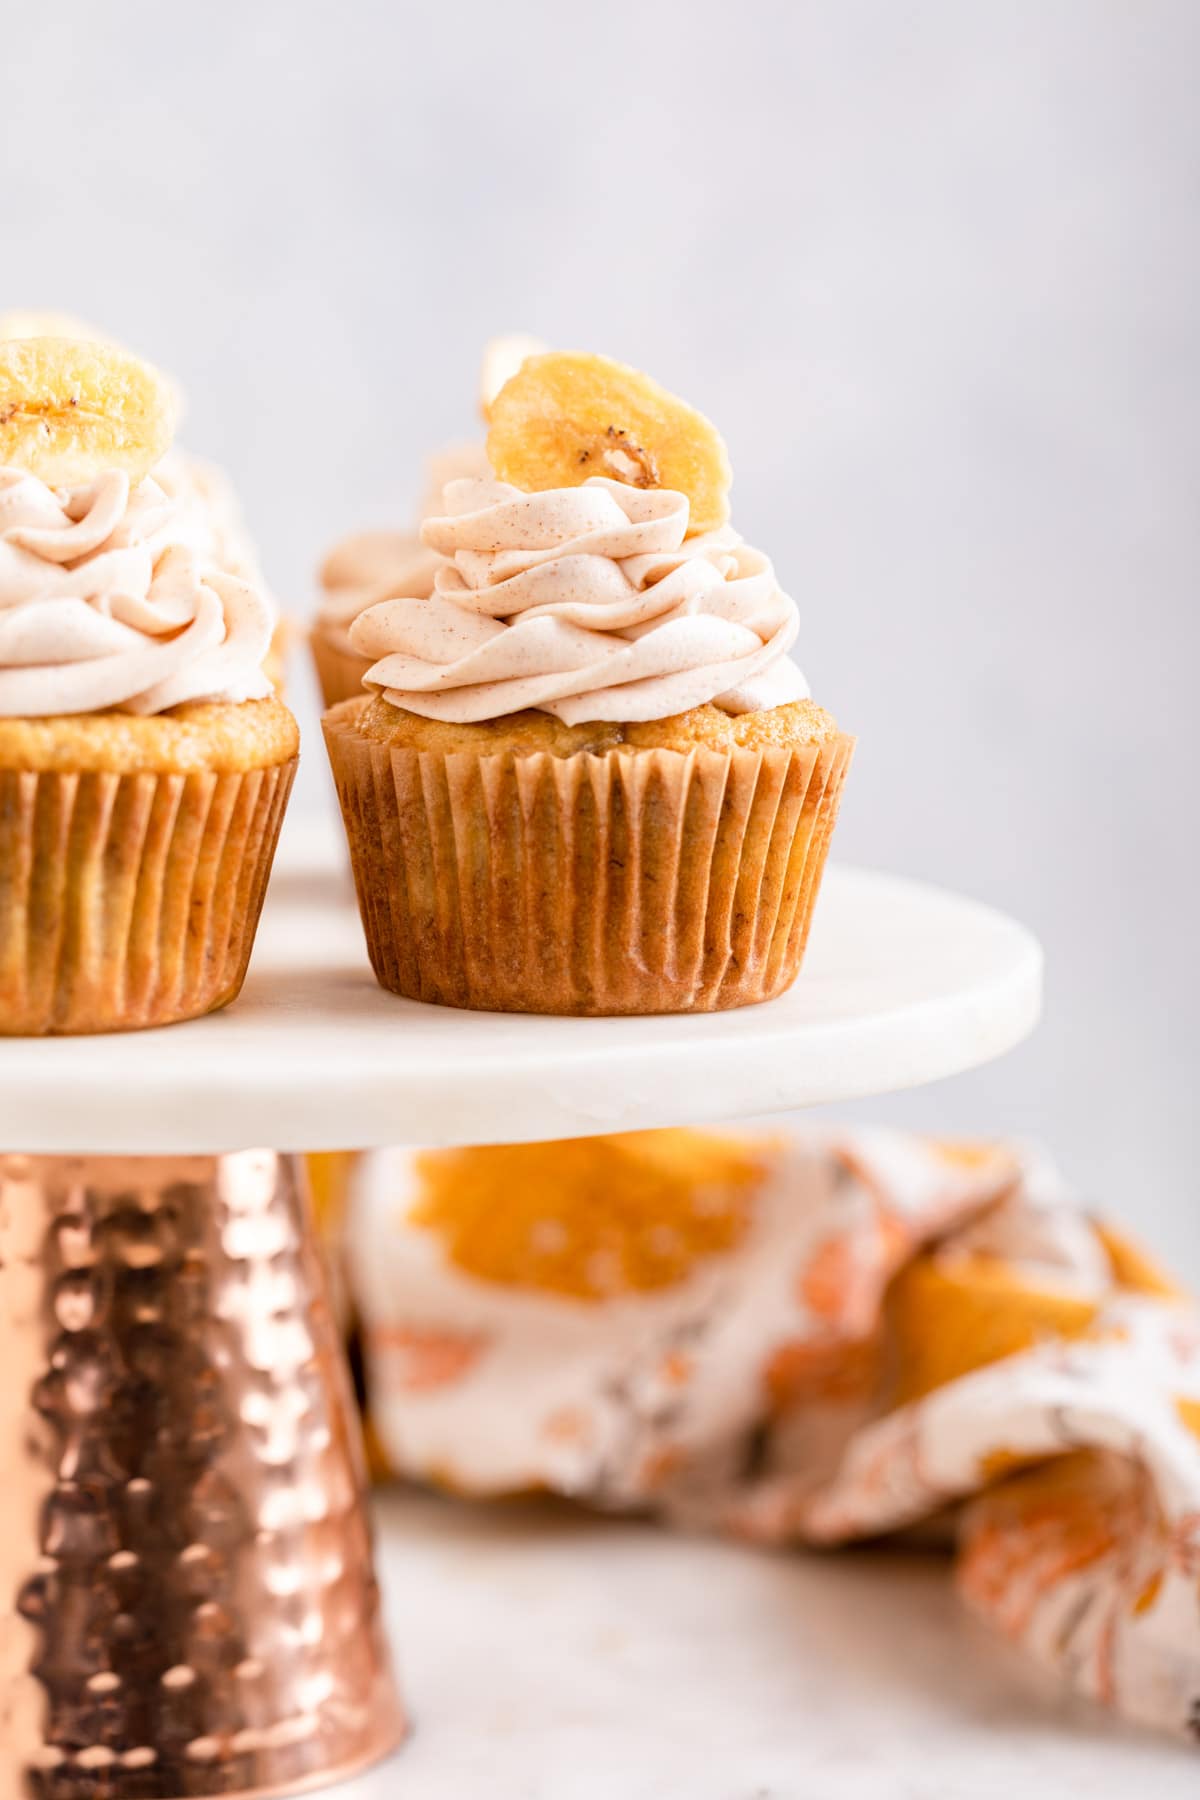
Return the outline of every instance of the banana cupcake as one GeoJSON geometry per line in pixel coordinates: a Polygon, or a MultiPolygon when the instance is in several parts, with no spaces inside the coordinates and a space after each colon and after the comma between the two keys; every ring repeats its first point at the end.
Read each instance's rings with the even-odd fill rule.
{"type": "Polygon", "coordinates": [[[767,559],[728,528],[729,460],[710,423],[638,372],[596,356],[553,352],[526,359],[493,400],[488,445],[492,476],[448,484],[441,516],[426,519],[421,538],[444,559],[429,597],[394,597],[367,608],[349,629],[351,644],[368,661],[367,696],[335,706],[324,719],[372,965],[382,986],[416,999],[487,1010],[603,1014],[709,1011],[765,1001],[792,983],[800,964],[853,742],[813,700],[790,654],[799,619],[767,559]]]}
{"type": "Polygon", "coordinates": [[[17,1035],[111,1031],[176,1022],[226,1005],[241,987],[297,758],[298,728],[262,669],[276,619],[265,592],[219,564],[208,524],[152,473],[170,443],[175,399],[169,382],[132,356],[110,345],[42,336],[0,343],[0,1034],[17,1035]]]}

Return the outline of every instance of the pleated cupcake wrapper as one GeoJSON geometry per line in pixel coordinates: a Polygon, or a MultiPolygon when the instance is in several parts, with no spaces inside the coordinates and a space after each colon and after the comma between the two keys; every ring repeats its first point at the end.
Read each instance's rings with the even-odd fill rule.
{"type": "Polygon", "coordinates": [[[342,650],[323,634],[317,625],[310,634],[309,640],[312,656],[325,706],[330,707],[344,700],[363,697],[362,678],[371,666],[371,660],[350,651],[342,650]]]}
{"type": "Polygon", "coordinates": [[[717,1010],[760,1002],[786,989],[799,969],[854,739],[840,735],[818,748],[717,751],[647,750],[570,756],[417,752],[374,743],[335,715],[324,725],[346,828],[369,953],[380,984],[410,998],[481,1010],[614,1014],[717,1010]]]}
{"type": "Polygon", "coordinates": [[[244,978],[297,758],[284,764],[240,773],[45,773],[0,771],[0,1035],[34,1035],[103,1032],[168,1024],[214,1010],[236,997],[244,978]]]}

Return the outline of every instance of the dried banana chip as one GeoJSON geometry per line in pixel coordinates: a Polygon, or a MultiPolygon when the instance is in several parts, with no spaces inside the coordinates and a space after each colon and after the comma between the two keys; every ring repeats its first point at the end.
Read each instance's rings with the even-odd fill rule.
{"type": "Polygon", "coordinates": [[[25,469],[56,488],[84,484],[106,469],[123,469],[133,481],[142,478],[159,460],[171,443],[177,407],[174,388],[166,377],[128,352],[103,342],[43,336],[0,342],[0,464],[25,469]]]}
{"type": "Polygon", "coordinates": [[[711,530],[726,522],[732,476],[725,444],[711,422],[639,371],[592,353],[551,352],[526,359],[493,400],[487,444],[489,460],[498,478],[528,492],[581,484],[592,476],[603,476],[643,488],[665,488],[685,493],[690,501],[689,536],[711,530]]]}

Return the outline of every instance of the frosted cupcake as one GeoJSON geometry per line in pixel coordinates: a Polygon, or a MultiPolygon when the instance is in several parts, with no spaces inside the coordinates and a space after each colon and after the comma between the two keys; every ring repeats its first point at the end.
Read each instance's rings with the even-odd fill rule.
{"type": "MultiPolygon", "coordinates": [[[[360,613],[388,597],[429,597],[442,557],[422,539],[419,523],[411,529],[382,529],[357,532],[341,540],[326,557],[319,571],[320,597],[310,637],[311,650],[325,706],[360,695],[370,661],[351,643],[350,630],[360,613]]],[[[456,479],[489,477],[491,471],[483,443],[467,442],[449,446],[426,459],[425,490],[419,504],[419,521],[439,511],[445,485],[456,479]]],[[[485,348],[480,371],[479,408],[485,422],[498,392],[526,358],[546,348],[536,339],[515,334],[491,340],[485,348]]]]}
{"type": "MultiPolygon", "coordinates": [[[[223,468],[173,443],[155,467],[154,478],[167,495],[192,515],[189,534],[217,565],[252,585],[266,590],[257,548],[247,526],[233,483],[223,468]]],[[[46,337],[89,342],[117,350],[125,348],[91,324],[64,313],[35,310],[16,310],[0,314],[0,343],[46,337]]],[[[286,658],[291,632],[279,608],[272,601],[275,623],[264,666],[275,690],[282,696],[286,658]]],[[[164,376],[172,390],[178,414],[184,410],[180,387],[164,376]]]]}
{"type": "Polygon", "coordinates": [[[215,1009],[233,999],[242,984],[297,757],[298,729],[262,669],[276,617],[265,592],[221,567],[196,512],[167,493],[151,472],[169,444],[173,409],[170,385],[127,353],[96,343],[43,337],[0,344],[0,1032],[10,1035],[106,1031],[169,1023],[215,1009]]]}
{"type": "Polygon", "coordinates": [[[429,596],[394,597],[367,608],[349,629],[351,643],[368,662],[368,696],[333,707],[324,720],[373,968],[383,986],[412,998],[486,1010],[610,1014],[716,1010],[765,1000],[787,988],[799,969],[853,742],[813,700],[791,656],[799,618],[766,559],[727,526],[730,472],[723,444],[710,423],[640,374],[598,357],[556,353],[527,359],[494,400],[488,444],[492,476],[447,484],[442,515],[424,522],[422,540],[444,558],[429,596]]]}

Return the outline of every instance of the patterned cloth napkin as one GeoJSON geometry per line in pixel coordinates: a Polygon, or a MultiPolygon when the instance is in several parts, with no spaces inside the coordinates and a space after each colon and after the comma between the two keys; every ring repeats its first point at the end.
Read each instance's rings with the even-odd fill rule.
{"type": "Polygon", "coordinates": [[[885,1131],[810,1129],[782,1137],[668,1131],[553,1145],[433,1152],[388,1151],[313,1168],[321,1192],[347,1168],[345,1238],[350,1287],[364,1340],[372,1437],[388,1468],[476,1496],[545,1488],[610,1508],[636,1508],[765,1543],[833,1545],[919,1526],[953,1533],[959,1589],[968,1605],[1074,1688],[1143,1723],[1200,1738],[1200,1314],[1134,1247],[1078,1206],[1043,1157],[1001,1146],[936,1142],[885,1131]]]}

